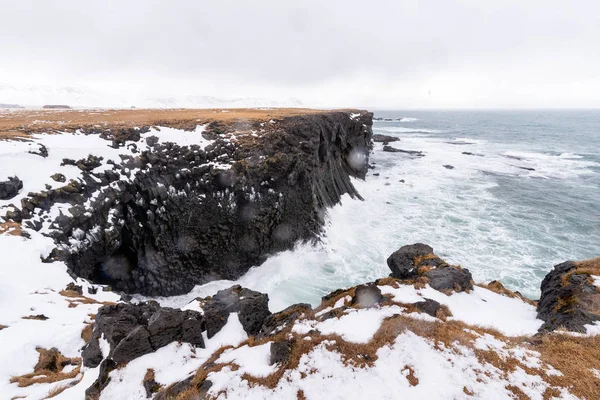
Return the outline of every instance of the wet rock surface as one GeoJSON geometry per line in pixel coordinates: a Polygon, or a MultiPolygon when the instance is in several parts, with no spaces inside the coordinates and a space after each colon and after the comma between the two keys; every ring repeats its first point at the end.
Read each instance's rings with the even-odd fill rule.
{"type": "Polygon", "coordinates": [[[9,200],[15,197],[23,187],[23,182],[17,177],[9,177],[8,180],[0,182],[0,200],[9,200]]]}
{"type": "Polygon", "coordinates": [[[423,157],[425,156],[422,151],[408,150],[399,149],[388,145],[384,145],[383,150],[383,151],[387,152],[396,153],[403,153],[418,157],[423,157]]]}
{"type": "Polygon", "coordinates": [[[400,141],[400,138],[388,135],[378,134],[374,134],[372,138],[373,142],[380,143],[384,143],[382,144],[387,145],[388,143],[393,142],[400,141]]]}
{"type": "Polygon", "coordinates": [[[387,260],[387,263],[392,272],[391,276],[400,279],[412,279],[425,278],[427,283],[434,289],[442,291],[454,291],[459,292],[473,290],[473,282],[471,273],[466,269],[456,266],[450,265],[433,253],[433,248],[423,243],[418,243],[404,246],[390,255],[387,260]]]}
{"type": "Polygon", "coordinates": [[[212,142],[205,147],[194,145],[184,146],[145,138],[142,149],[141,136],[149,127],[123,129],[87,128],[83,133],[101,135],[110,147],[128,149],[130,153],[121,155],[121,162],[106,161],[94,156],[78,160],[63,160],[66,164],[78,166],[82,178],[68,181],[58,173],[52,176],[61,185],[39,193],[32,193],[22,201],[21,208],[10,212],[9,218],[30,229],[47,231],[58,245],[46,261],[64,261],[75,275],[97,283],[110,285],[117,291],[150,295],[175,295],[189,292],[195,285],[218,279],[237,279],[253,265],[259,264],[273,253],[289,249],[298,241],[313,240],[322,228],[324,210],[338,202],[343,194],[360,197],[351,182],[350,177],[364,178],[367,170],[368,150],[371,144],[372,114],[364,112],[352,119],[346,111],[283,118],[267,126],[268,130],[252,139],[230,140],[224,136],[240,129],[265,129],[258,121],[235,124],[211,123],[201,135],[212,142]],[[57,203],[68,204],[68,213],[63,211],[52,221],[44,214],[57,203]]]}
{"type": "Polygon", "coordinates": [[[537,309],[539,318],[545,321],[539,332],[548,332],[561,328],[576,332],[586,333],[585,326],[600,321],[600,291],[591,278],[592,273],[600,273],[600,258],[583,262],[575,262],[569,261],[556,265],[553,270],[546,275],[541,285],[541,295],[537,309]]]}

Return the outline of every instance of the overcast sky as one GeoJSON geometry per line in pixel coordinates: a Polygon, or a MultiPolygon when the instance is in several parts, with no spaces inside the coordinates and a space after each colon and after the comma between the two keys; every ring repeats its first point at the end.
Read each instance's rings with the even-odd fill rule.
{"type": "Polygon", "coordinates": [[[307,106],[341,106],[425,108],[534,107],[600,107],[600,2],[596,0],[506,0],[296,1],[162,1],[0,0],[0,84],[87,87],[91,89],[154,96],[177,95],[209,95],[223,97],[299,98],[307,106]]]}

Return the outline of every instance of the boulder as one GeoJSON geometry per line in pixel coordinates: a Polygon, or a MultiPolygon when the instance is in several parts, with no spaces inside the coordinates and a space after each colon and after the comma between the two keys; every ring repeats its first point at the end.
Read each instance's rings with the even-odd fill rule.
{"type": "Polygon", "coordinates": [[[250,335],[256,335],[261,329],[263,323],[271,314],[268,308],[268,295],[235,285],[228,289],[222,290],[207,300],[204,306],[204,317],[206,321],[208,338],[213,337],[227,322],[230,313],[238,313],[238,317],[245,331],[250,335]]]}
{"type": "Polygon", "coordinates": [[[270,360],[269,365],[273,365],[279,363],[284,363],[288,360],[291,353],[292,347],[294,342],[290,340],[281,340],[283,341],[272,342],[270,348],[270,360]]]}
{"type": "Polygon", "coordinates": [[[444,291],[453,290],[457,292],[473,290],[473,283],[472,276],[468,270],[452,266],[445,265],[447,266],[441,266],[432,269],[424,273],[423,276],[427,277],[429,281],[429,285],[436,290],[444,291]]]}
{"type": "Polygon", "coordinates": [[[23,182],[17,177],[9,177],[7,181],[0,181],[0,200],[9,200],[15,197],[23,187],[23,182]]]}
{"type": "Polygon", "coordinates": [[[369,308],[374,306],[380,303],[383,299],[381,291],[377,285],[371,284],[357,286],[352,300],[352,304],[360,308],[369,308]]]}
{"type": "Polygon", "coordinates": [[[545,277],[541,285],[541,296],[537,306],[538,316],[544,323],[539,332],[549,332],[561,328],[580,333],[586,333],[585,326],[600,321],[600,290],[594,283],[591,275],[600,275],[600,258],[579,262],[568,261],[557,265],[545,277]]]}
{"type": "Polygon", "coordinates": [[[416,271],[418,258],[433,254],[433,249],[428,245],[421,243],[415,243],[417,244],[403,246],[388,257],[387,262],[388,267],[392,270],[392,276],[401,279],[406,279],[414,277],[418,274],[416,271]]]}
{"type": "Polygon", "coordinates": [[[444,291],[454,291],[459,292],[473,290],[473,282],[471,273],[466,269],[456,266],[450,265],[433,253],[433,249],[429,246],[422,243],[416,243],[416,244],[404,246],[388,257],[387,263],[392,272],[391,276],[400,279],[410,279],[425,278],[431,287],[437,290],[444,291]]]}
{"type": "Polygon", "coordinates": [[[140,356],[154,351],[174,341],[189,343],[198,347],[204,347],[202,333],[204,329],[204,319],[199,312],[188,310],[184,311],[160,306],[155,302],[134,304],[122,303],[114,305],[104,306],[100,308],[96,317],[92,337],[89,343],[84,347],[82,355],[84,365],[93,368],[99,365],[103,358],[100,349],[99,342],[100,338],[106,339],[110,346],[109,357],[118,363],[126,363],[140,356]]]}
{"type": "Polygon", "coordinates": [[[431,299],[426,298],[424,299],[426,300],[414,303],[413,302],[413,306],[418,309],[418,310],[427,314],[433,317],[437,317],[438,310],[442,307],[440,303],[436,301],[431,299]]]}

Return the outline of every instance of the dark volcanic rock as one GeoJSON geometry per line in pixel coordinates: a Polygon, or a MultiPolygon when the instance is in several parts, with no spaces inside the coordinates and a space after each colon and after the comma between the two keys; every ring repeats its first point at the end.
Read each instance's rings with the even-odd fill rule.
{"type": "Polygon", "coordinates": [[[444,165],[444,168],[451,170],[455,168],[454,166],[450,165],[444,165]]]}
{"type": "Polygon", "coordinates": [[[390,146],[384,145],[383,150],[383,151],[387,152],[398,153],[404,153],[415,156],[419,157],[423,157],[424,155],[422,151],[418,151],[408,150],[398,149],[390,146]]]}
{"type": "Polygon", "coordinates": [[[140,356],[153,352],[154,348],[150,342],[151,339],[150,334],[145,326],[137,326],[126,336],[121,340],[111,352],[112,359],[118,364],[122,363],[126,363],[140,356]]]}
{"type": "Polygon", "coordinates": [[[545,322],[540,329],[541,333],[555,330],[561,327],[571,331],[585,333],[585,325],[600,321],[600,312],[598,306],[600,302],[600,291],[591,281],[589,265],[595,265],[594,269],[600,273],[600,259],[578,263],[569,261],[556,265],[553,270],[546,275],[541,285],[541,296],[537,306],[538,317],[545,322]]]}
{"type": "Polygon", "coordinates": [[[426,298],[424,301],[413,303],[413,306],[419,310],[431,316],[436,317],[437,317],[437,313],[440,308],[441,308],[441,304],[438,302],[434,300],[426,298]]]}
{"type": "Polygon", "coordinates": [[[360,308],[367,308],[372,307],[380,303],[383,299],[381,291],[376,285],[361,285],[355,288],[355,294],[352,301],[352,304],[357,306],[360,308]]]}
{"type": "Polygon", "coordinates": [[[380,142],[386,145],[391,142],[401,141],[400,140],[400,139],[396,137],[388,135],[378,134],[374,134],[372,138],[373,142],[380,142]]]}
{"type": "Polygon", "coordinates": [[[429,279],[429,283],[432,288],[442,291],[447,290],[455,290],[456,292],[467,291],[473,289],[473,284],[472,277],[469,271],[464,269],[460,269],[452,266],[439,266],[424,273],[423,275],[429,279]]]}
{"type": "Polygon", "coordinates": [[[54,181],[62,183],[66,182],[66,178],[65,175],[58,173],[54,174],[51,177],[54,181]]]}
{"type": "Polygon", "coordinates": [[[105,359],[100,366],[99,371],[99,375],[95,382],[85,391],[85,400],[96,400],[100,398],[101,391],[103,390],[110,381],[110,378],[108,377],[109,373],[117,367],[117,364],[111,359],[105,359]]]}
{"type": "Polygon", "coordinates": [[[238,317],[245,331],[250,335],[255,335],[259,333],[264,322],[271,314],[268,308],[268,295],[254,291],[236,285],[228,289],[219,291],[206,302],[203,308],[207,327],[207,334],[208,338],[213,337],[227,322],[230,313],[238,313],[238,317]]]}
{"type": "Polygon", "coordinates": [[[33,150],[30,150],[29,153],[32,154],[38,155],[44,158],[47,158],[49,154],[47,147],[42,144],[39,144],[38,142],[38,149],[37,151],[33,150]]]}
{"type": "Polygon", "coordinates": [[[418,243],[411,245],[405,245],[390,255],[387,260],[387,265],[392,271],[392,276],[401,279],[406,279],[415,277],[417,273],[416,268],[415,259],[428,255],[433,253],[433,249],[428,245],[420,243],[418,243]]]}
{"type": "Polygon", "coordinates": [[[281,340],[283,341],[272,342],[270,348],[270,361],[269,365],[273,365],[279,363],[285,363],[288,359],[291,353],[293,342],[290,340],[281,340]]]}
{"type": "Polygon", "coordinates": [[[19,191],[23,188],[23,182],[17,177],[9,177],[7,181],[0,182],[0,200],[7,200],[11,199],[17,195],[19,191]]]}
{"type": "Polygon", "coordinates": [[[295,321],[303,315],[309,315],[312,311],[310,304],[301,303],[292,305],[281,311],[270,315],[264,320],[263,325],[260,332],[257,336],[258,338],[262,338],[273,335],[292,325],[295,321]]]}
{"type": "MultiPolygon", "coordinates": [[[[151,295],[175,295],[189,292],[195,285],[218,279],[237,279],[253,265],[261,264],[269,254],[289,249],[298,241],[314,240],[322,228],[325,209],[338,203],[344,193],[360,198],[351,181],[351,177],[365,178],[372,131],[372,113],[364,113],[351,120],[347,111],[317,114],[285,118],[269,125],[266,131],[251,141],[232,142],[221,137],[231,128],[222,124],[211,124],[204,133],[215,141],[205,148],[146,140],[152,146],[134,157],[123,155],[121,163],[108,162],[113,167],[99,172],[100,159],[64,160],[82,169],[82,178],[42,193],[33,194],[23,201],[21,213],[27,227],[40,230],[42,223],[33,219],[38,209],[44,210],[59,202],[72,204],[68,214],[55,218],[51,235],[58,245],[47,261],[63,260],[75,275],[97,283],[109,285],[118,291],[151,295]],[[72,247],[73,241],[82,245],[72,247]]],[[[119,146],[139,140],[142,129],[105,130],[91,127],[85,134],[99,134],[119,146]]],[[[257,123],[256,130],[264,129],[257,123]]]]}
{"type": "Polygon", "coordinates": [[[404,246],[388,257],[387,263],[392,272],[391,276],[400,279],[415,279],[421,277],[426,278],[431,287],[437,290],[444,291],[449,291],[453,290],[457,292],[473,290],[473,285],[472,276],[469,271],[458,266],[450,265],[433,253],[433,249],[428,245],[420,243],[415,244],[404,246]]]}
{"type": "Polygon", "coordinates": [[[204,329],[203,318],[199,312],[193,311],[183,311],[159,306],[157,302],[147,302],[134,305],[125,303],[101,307],[98,312],[95,321],[92,338],[84,348],[82,356],[84,365],[92,368],[98,365],[102,359],[99,343],[101,337],[107,340],[110,346],[110,351],[108,357],[119,363],[126,363],[140,356],[154,351],[174,341],[179,341],[189,343],[199,347],[205,347],[201,333],[204,329]]]}

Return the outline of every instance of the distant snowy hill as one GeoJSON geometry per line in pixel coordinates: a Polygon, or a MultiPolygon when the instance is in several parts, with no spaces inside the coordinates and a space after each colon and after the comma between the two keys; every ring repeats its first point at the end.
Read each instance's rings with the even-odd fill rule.
{"type": "Polygon", "coordinates": [[[38,107],[49,104],[64,104],[73,107],[102,107],[129,108],[133,106],[147,108],[239,108],[248,107],[252,108],[261,107],[303,107],[302,102],[294,97],[284,100],[276,100],[264,98],[221,98],[210,96],[183,95],[179,96],[137,96],[126,93],[118,93],[102,92],[93,89],[77,87],[27,86],[17,86],[0,84],[0,104],[9,104],[30,107],[38,107]]]}

